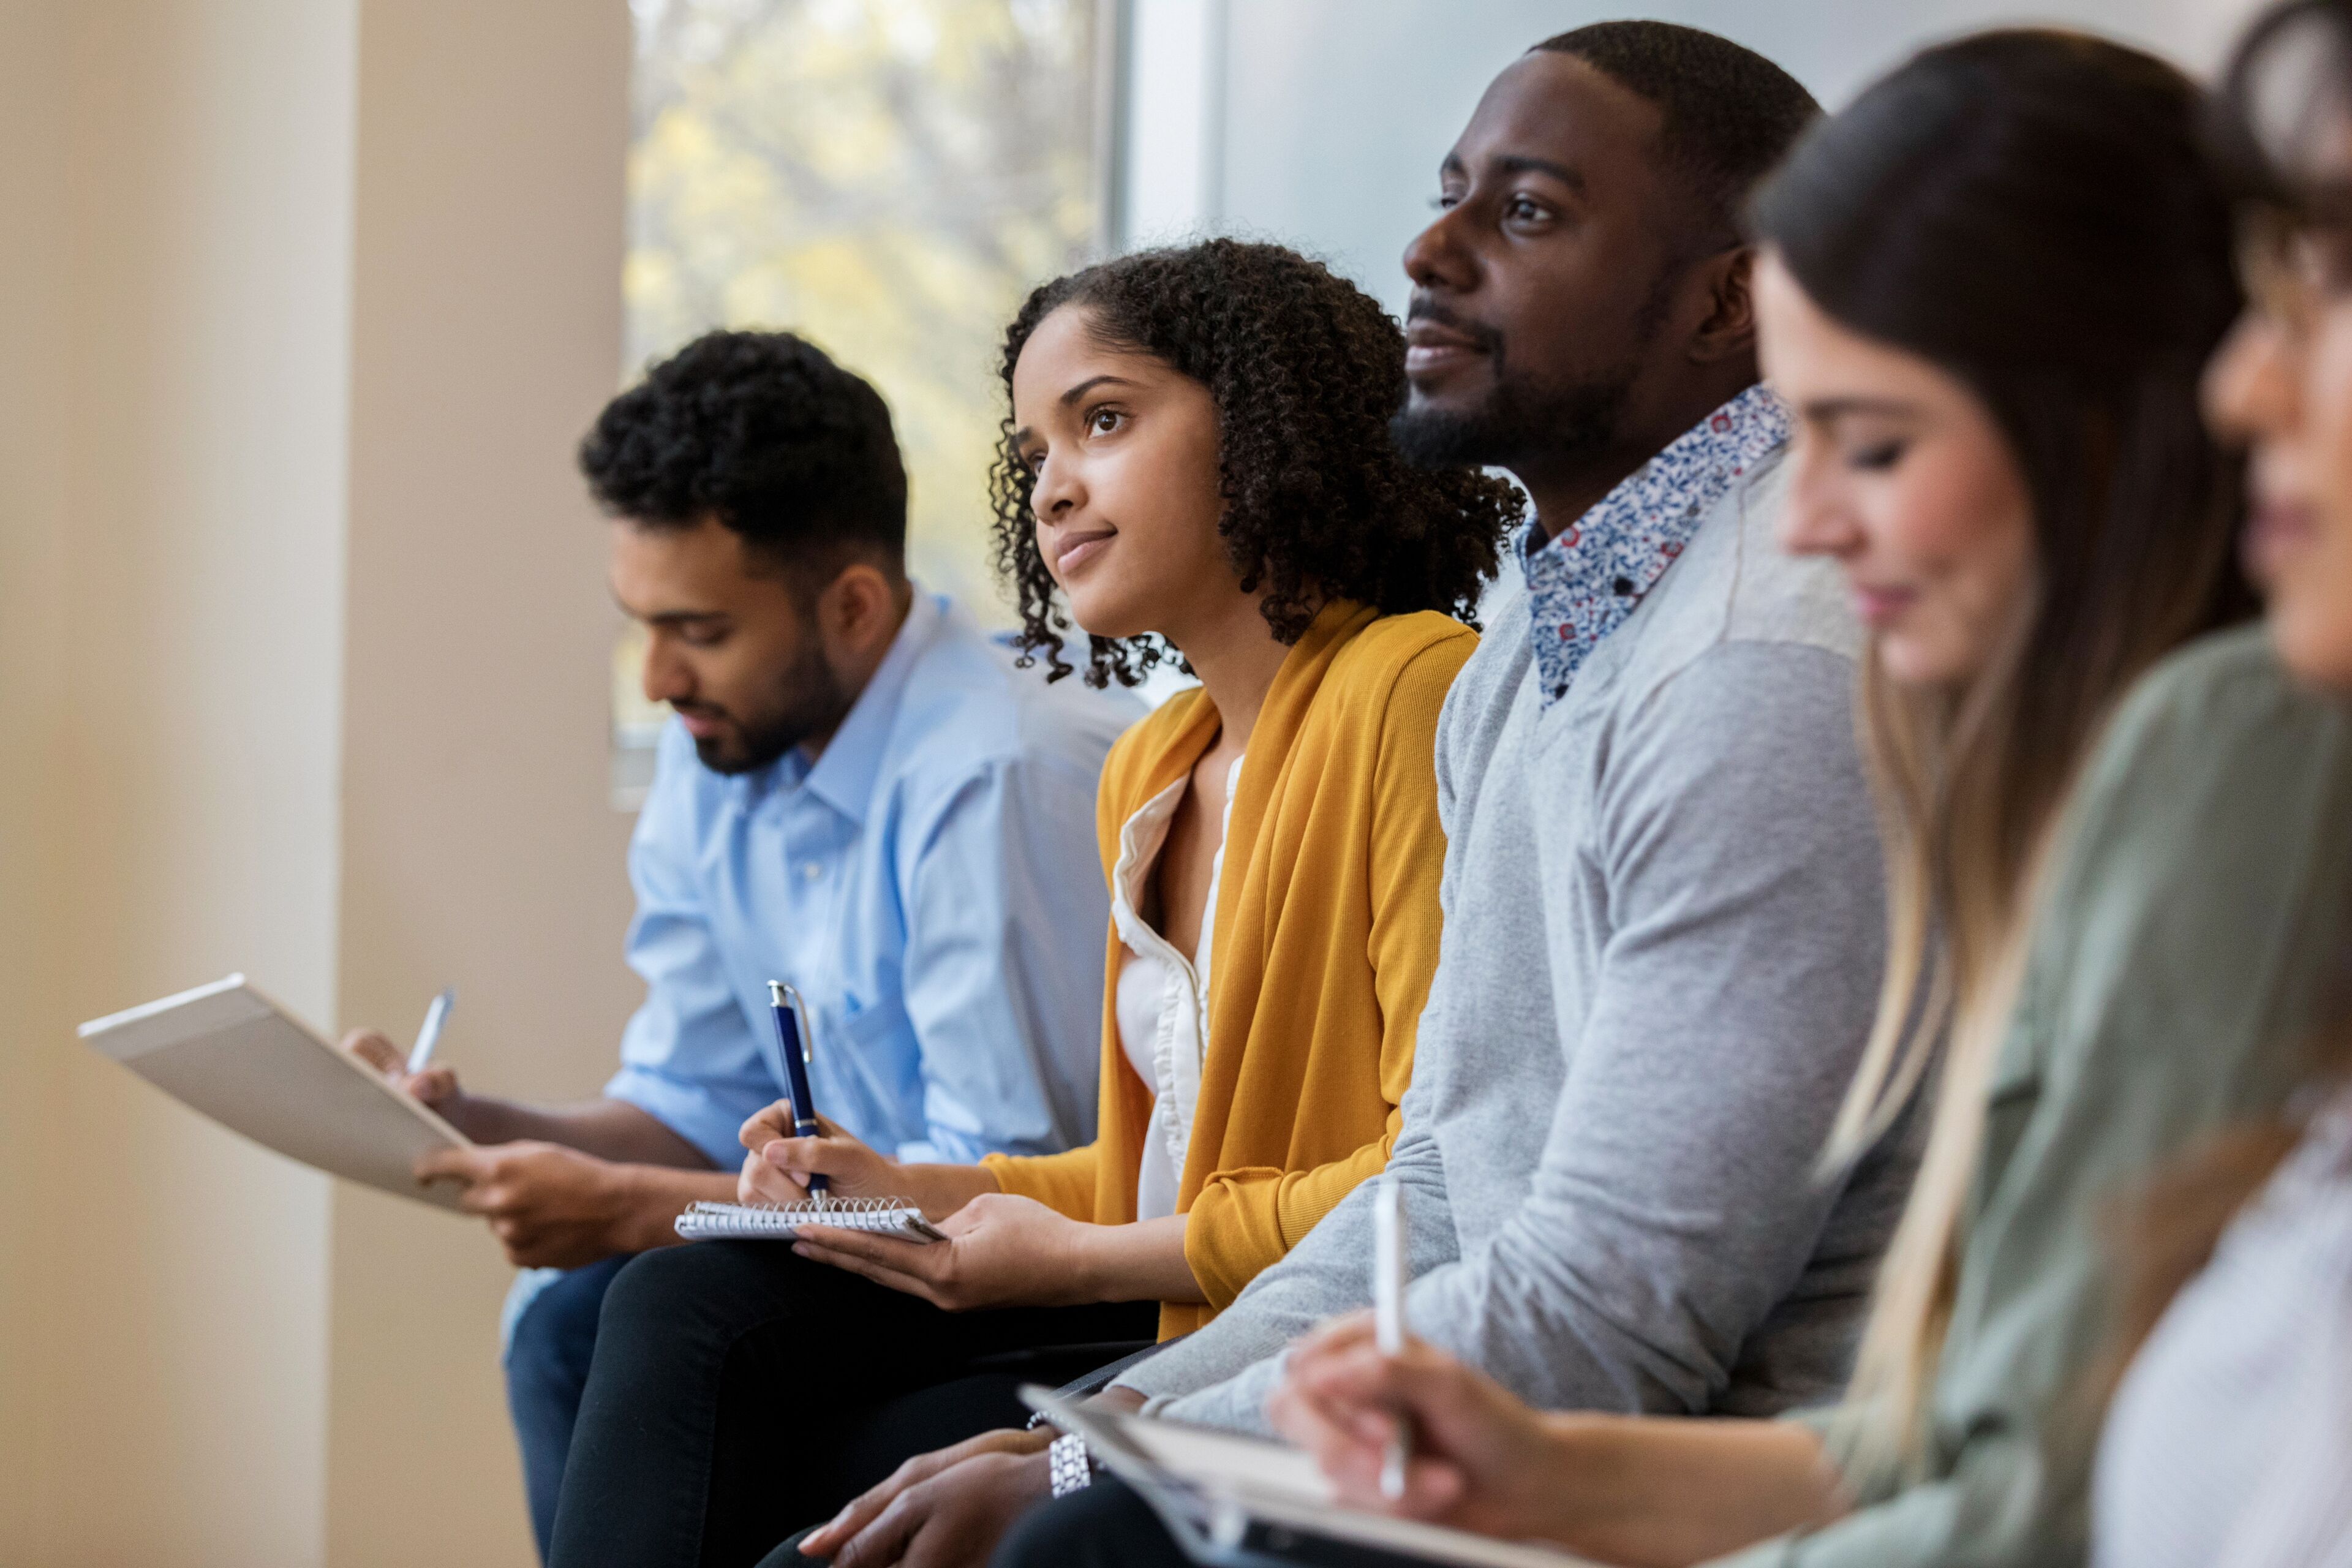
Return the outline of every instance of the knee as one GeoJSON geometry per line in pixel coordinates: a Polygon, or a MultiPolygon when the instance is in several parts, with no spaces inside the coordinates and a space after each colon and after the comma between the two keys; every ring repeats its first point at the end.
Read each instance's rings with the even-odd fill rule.
{"type": "Polygon", "coordinates": [[[604,1297],[598,1338],[625,1337],[625,1342],[679,1338],[725,1337],[791,1311],[792,1295],[777,1265],[791,1260],[789,1251],[766,1243],[707,1241],[660,1249],[635,1257],[619,1270],[604,1297]]]}

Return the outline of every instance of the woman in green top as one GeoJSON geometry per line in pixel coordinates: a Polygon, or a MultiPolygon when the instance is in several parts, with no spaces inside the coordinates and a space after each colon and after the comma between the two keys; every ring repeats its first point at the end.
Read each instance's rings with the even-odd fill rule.
{"type": "Polygon", "coordinates": [[[1832,1159],[1863,1145],[1935,1063],[1939,1100],[1924,1170],[1885,1268],[1849,1402],[1834,1419],[1770,1423],[1541,1414],[1430,1350],[1381,1357],[1360,1321],[1335,1326],[1297,1352],[1274,1413],[1354,1500],[1506,1536],[1546,1538],[1617,1563],[1692,1563],[1751,1546],[1764,1562],[2075,1561],[2088,1426],[2067,1403],[2102,1341],[2092,1215],[2098,1194],[2253,1089],[2247,1039],[2272,1037],[2273,994],[2204,984],[2214,970],[2280,978],[2278,914],[2304,892],[2248,844],[2309,813],[2314,773],[2301,710],[2263,681],[2263,650],[2234,643],[2192,659],[2107,723],[2134,678],[2241,605],[2230,553],[2237,477],[2198,428],[2196,375],[2236,309],[2226,212],[2200,166],[2194,89],[2148,56],[2078,37],[2011,31],[1963,40],[1920,56],[1816,132],[1759,196],[1759,313],[1766,373],[1801,416],[1788,542],[1839,558],[1874,635],[1862,715],[1889,824],[1891,957],[1876,1033],[1832,1159]],[[2212,1066],[2137,1074],[2106,1031],[2117,1026],[2193,1037],[2212,1066]],[[1412,1415],[1416,1450],[1401,1500],[1381,1500],[1380,1461],[1400,1411],[1412,1415]],[[2256,818],[2213,812],[2212,781],[2251,763],[2256,818]],[[2177,800],[2199,814],[2189,833],[2163,821],[2177,800]],[[2070,828],[2053,834],[2061,800],[2080,785],[2070,828]]]}

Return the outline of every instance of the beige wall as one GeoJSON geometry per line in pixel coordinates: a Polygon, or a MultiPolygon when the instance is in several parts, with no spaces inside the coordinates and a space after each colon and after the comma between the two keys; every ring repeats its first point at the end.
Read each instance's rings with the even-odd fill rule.
{"type": "Polygon", "coordinates": [[[634,991],[621,963],[626,822],[604,805],[604,682],[612,618],[600,579],[602,536],[570,470],[570,447],[616,379],[628,22],[619,0],[0,0],[0,1562],[16,1568],[530,1561],[494,1359],[497,1307],[509,1273],[478,1227],[330,1185],[205,1125],[78,1046],[74,1021],[240,967],[310,1018],[410,1027],[435,985],[462,989],[448,1052],[483,1087],[569,1095],[598,1082],[634,991]]]}
{"type": "MultiPolygon", "coordinates": [[[[341,990],[345,1018],[407,1030],[435,987],[455,984],[461,996],[444,1049],[474,1087],[544,1098],[591,1094],[610,1072],[620,1026],[638,991],[619,957],[629,906],[624,857],[629,822],[606,804],[608,652],[617,622],[603,580],[604,537],[572,467],[572,446],[617,384],[628,40],[625,7],[572,0],[369,0],[361,25],[341,990]]],[[[495,1362],[498,1308],[510,1273],[480,1227],[346,1186],[335,1193],[328,1557],[337,1567],[453,1561],[525,1563],[532,1558],[495,1362]]]]}
{"type": "Polygon", "coordinates": [[[0,705],[5,1061],[10,1173],[0,1323],[5,1497],[0,1558],[11,1563],[315,1563],[324,1546],[329,1214],[326,1183],[201,1124],[73,1042],[74,1020],[242,967],[313,1017],[333,1013],[338,755],[354,6],[320,0],[107,4],[12,4],[0,12],[0,163],[7,286],[0,290],[0,705]]]}

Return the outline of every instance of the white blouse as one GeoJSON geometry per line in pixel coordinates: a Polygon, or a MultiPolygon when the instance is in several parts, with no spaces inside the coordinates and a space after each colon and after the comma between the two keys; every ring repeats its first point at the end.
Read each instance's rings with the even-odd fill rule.
{"type": "Polygon", "coordinates": [[[1196,953],[1189,960],[1137,913],[1190,779],[1181,779],[1146,803],[1122,826],[1112,882],[1112,921],[1125,950],[1116,988],[1115,1013],[1122,1050],[1139,1078],[1155,1090],[1138,1181],[1137,1218],[1143,1221],[1174,1215],[1207,1046],[1207,1013],[1217,895],[1241,760],[1236,759],[1228,773],[1226,796],[1196,953]]]}

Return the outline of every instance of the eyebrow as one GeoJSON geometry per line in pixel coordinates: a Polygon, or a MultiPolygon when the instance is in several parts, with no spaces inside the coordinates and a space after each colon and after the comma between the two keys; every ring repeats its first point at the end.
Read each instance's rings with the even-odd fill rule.
{"type": "MultiPolygon", "coordinates": [[[[1580,192],[1587,188],[1589,183],[1580,171],[1569,165],[1529,154],[1509,153],[1498,155],[1492,160],[1493,165],[1506,174],[1542,174],[1580,192]]],[[[1468,167],[1457,154],[1449,153],[1440,163],[1440,175],[1469,176],[1468,167]]]]}
{"type": "MultiPolygon", "coordinates": [[[[1073,405],[1090,391],[1106,384],[1126,386],[1139,386],[1143,384],[1108,372],[1089,378],[1071,387],[1058,397],[1057,404],[1065,408],[1073,405]]],[[[1028,442],[1034,434],[1034,427],[1024,426],[1013,432],[1012,443],[1016,449],[1028,442]]]]}
{"type": "Polygon", "coordinates": [[[625,615],[648,626],[670,627],[688,626],[696,623],[728,619],[727,612],[676,610],[642,615],[614,595],[614,603],[625,615]]]}
{"type": "Polygon", "coordinates": [[[1831,397],[1810,401],[1801,405],[1801,412],[1809,419],[1826,422],[1849,415],[1914,416],[1922,412],[1916,404],[1900,399],[1872,397],[1858,395],[1831,397]]]}

